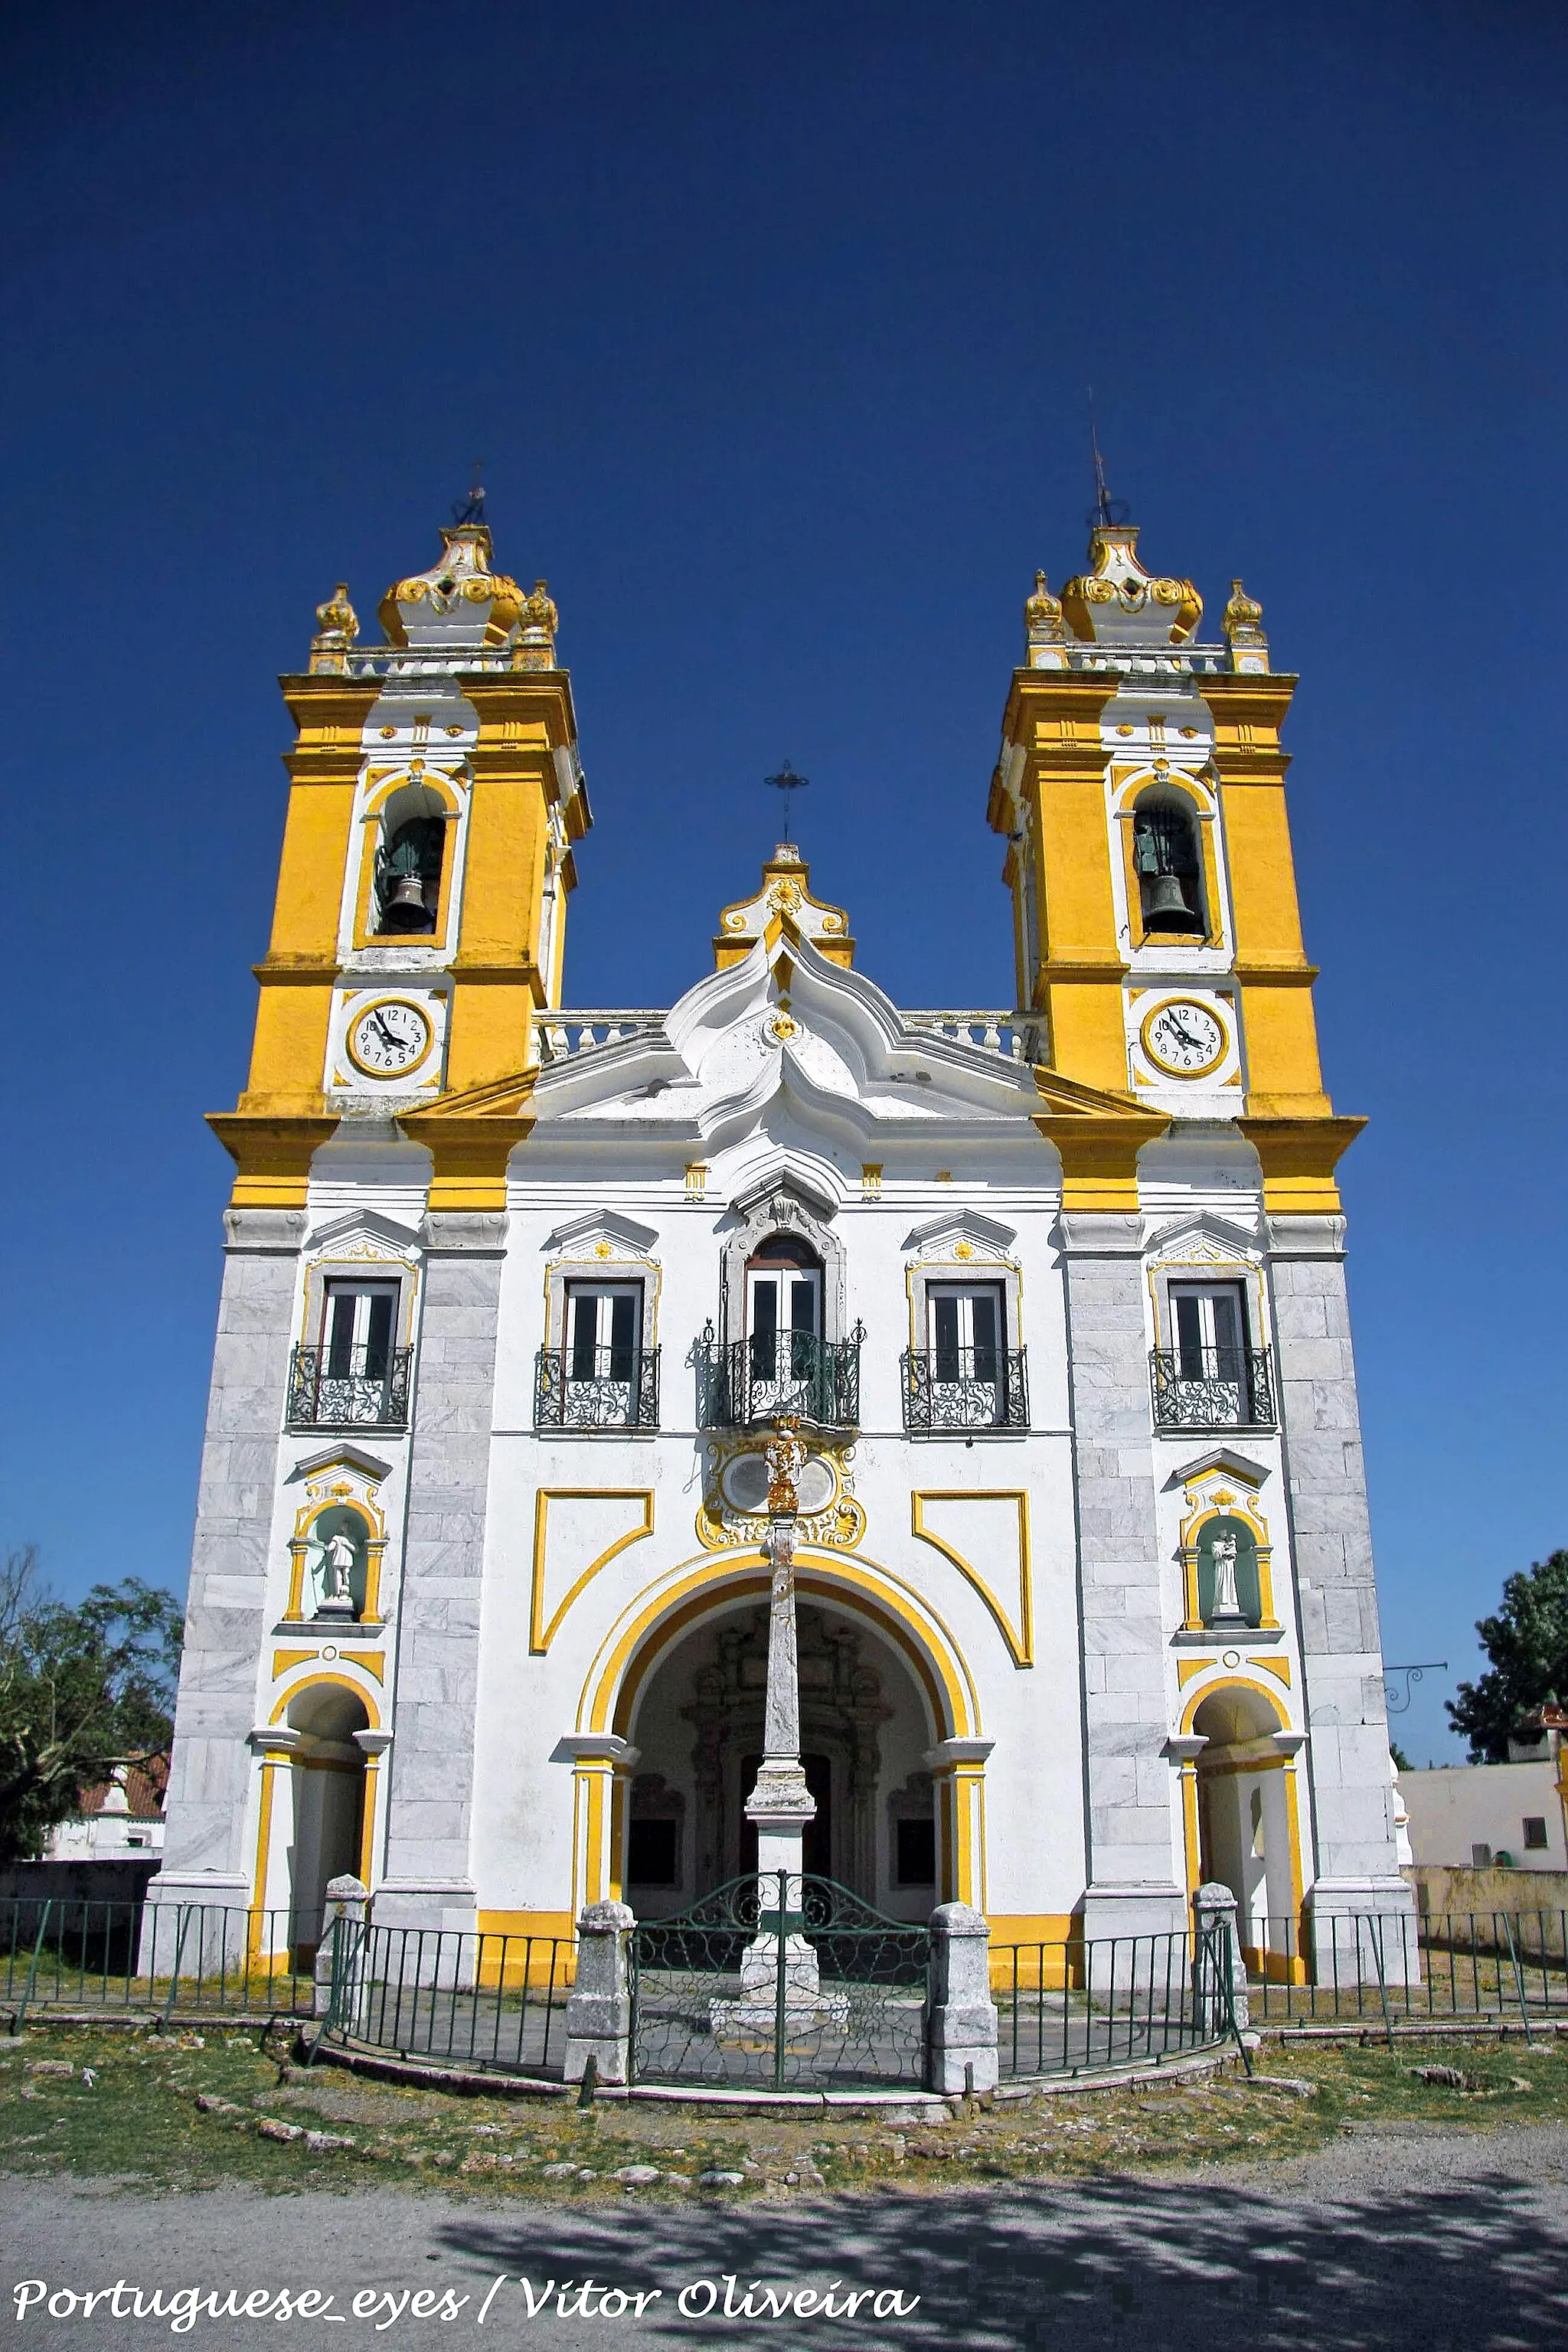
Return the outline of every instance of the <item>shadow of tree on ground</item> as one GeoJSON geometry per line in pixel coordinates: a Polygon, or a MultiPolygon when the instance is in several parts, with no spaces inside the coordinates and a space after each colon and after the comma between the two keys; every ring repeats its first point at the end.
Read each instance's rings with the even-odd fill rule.
{"type": "MultiPolygon", "coordinates": [[[[522,2320],[521,2273],[538,2294],[546,2278],[665,2290],[640,2329],[674,2343],[809,2342],[822,2347],[858,2342],[973,2347],[1077,2347],[1140,2340],[1153,2352],[1211,2352],[1218,2332],[1244,2336],[1248,2352],[1310,2345],[1316,2351],[1529,2352],[1568,2337],[1568,2207],[1559,2184],[1536,2185],[1516,2167],[1489,2164],[1483,2146],[1456,2172],[1418,2184],[1371,2178],[1351,2193],[1208,2175],[1165,2181],[1125,2179],[937,2195],[882,2193],[790,2207],[722,2204],[450,2215],[440,2239],[489,2274],[509,2273],[491,2319],[522,2320]],[[921,2300],[909,2317],[790,2320],[680,2315],[676,2295],[689,2281],[715,2280],[722,2296],[727,2273],[742,2296],[751,2284],[900,2288],[921,2300]]],[[[1389,2169],[1409,2170],[1410,2149],[1391,2145],[1389,2169]]]]}

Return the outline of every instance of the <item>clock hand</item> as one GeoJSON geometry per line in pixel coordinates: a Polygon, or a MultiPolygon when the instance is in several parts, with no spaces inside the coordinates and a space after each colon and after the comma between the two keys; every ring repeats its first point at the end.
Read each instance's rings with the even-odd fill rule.
{"type": "Polygon", "coordinates": [[[1180,1042],[1201,1052],[1207,1050],[1203,1040],[1195,1036],[1188,1030],[1173,1016],[1170,1016],[1170,1026],[1180,1042]]]}

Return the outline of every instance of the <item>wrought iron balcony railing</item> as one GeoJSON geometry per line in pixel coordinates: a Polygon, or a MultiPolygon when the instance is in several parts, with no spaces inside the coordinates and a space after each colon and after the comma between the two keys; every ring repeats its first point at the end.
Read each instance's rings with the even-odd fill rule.
{"type": "Polygon", "coordinates": [[[1155,1426],[1192,1430],[1230,1430],[1275,1427],[1277,1415],[1269,1350],[1224,1347],[1151,1351],[1151,1380],[1155,1426]]]}
{"type": "Polygon", "coordinates": [[[293,1350],[287,1423],[291,1430],[363,1428],[399,1429],[407,1427],[411,1349],[299,1346],[293,1350]]]}
{"type": "Polygon", "coordinates": [[[972,1347],[904,1352],[904,1423],[911,1435],[984,1430],[1027,1430],[1028,1413],[1025,1349],[1003,1350],[995,1348],[972,1347]]]}
{"type": "Polygon", "coordinates": [[[704,1426],[740,1428],[790,1416],[824,1428],[855,1428],[859,1423],[859,1360],[865,1329],[858,1323],[852,1335],[843,1341],[826,1341],[811,1333],[780,1330],[721,1345],[709,1325],[698,1350],[703,1390],[702,1405],[704,1426]]]}
{"type": "Polygon", "coordinates": [[[590,1349],[540,1349],[536,1361],[535,1423],[538,1428],[572,1431],[653,1430],[658,1426],[658,1350],[611,1346],[590,1349]]]}

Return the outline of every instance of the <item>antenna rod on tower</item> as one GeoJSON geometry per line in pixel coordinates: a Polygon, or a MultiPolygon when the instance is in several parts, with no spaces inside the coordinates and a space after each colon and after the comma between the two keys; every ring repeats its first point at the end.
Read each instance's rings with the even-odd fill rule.
{"type": "Polygon", "coordinates": [[[1108,529],[1124,525],[1130,520],[1131,508],[1125,500],[1112,499],[1109,492],[1103,461],[1098,442],[1093,391],[1090,385],[1087,391],[1096,499],[1095,505],[1087,518],[1090,530],[1108,529]]]}

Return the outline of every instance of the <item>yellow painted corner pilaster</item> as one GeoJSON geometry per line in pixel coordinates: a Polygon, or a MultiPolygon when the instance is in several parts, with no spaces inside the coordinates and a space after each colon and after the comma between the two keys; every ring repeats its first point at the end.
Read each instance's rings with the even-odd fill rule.
{"type": "Polygon", "coordinates": [[[236,1208],[298,1208],[306,1205],[311,1160],[316,1149],[331,1138],[337,1123],[331,1117],[272,1118],[237,1112],[230,1114],[208,1114],[207,1123],[236,1161],[237,1174],[229,1205],[236,1208]]]}
{"type": "Polygon", "coordinates": [[[1257,1151],[1263,1175],[1265,1211],[1271,1216],[1296,1214],[1340,1214],[1342,1205],[1334,1173],[1338,1161],[1367,1122],[1361,1118],[1273,1118],[1247,1115],[1237,1123],[1257,1151]]]}
{"type": "Polygon", "coordinates": [[[504,1114],[458,1116],[439,1108],[406,1115],[399,1123],[409,1139],[429,1149],[433,1162],[426,1205],[430,1212],[496,1212],[506,1208],[508,1166],[511,1151],[531,1129],[531,1118],[504,1114]]]}

